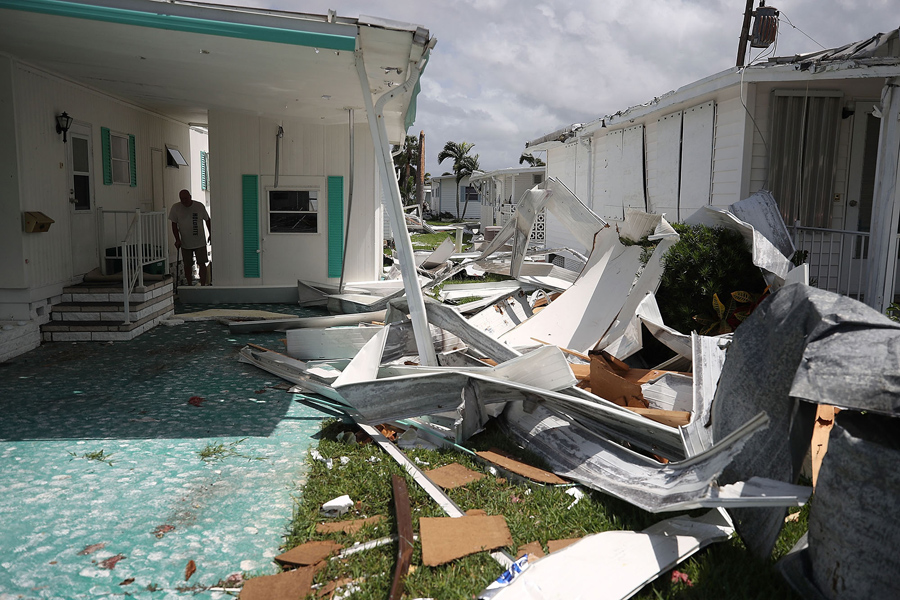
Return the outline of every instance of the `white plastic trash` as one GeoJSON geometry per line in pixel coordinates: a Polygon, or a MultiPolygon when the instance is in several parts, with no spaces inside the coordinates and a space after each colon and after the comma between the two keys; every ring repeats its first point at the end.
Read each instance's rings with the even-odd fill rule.
{"type": "Polygon", "coordinates": [[[345,514],[355,504],[348,495],[343,495],[327,502],[322,505],[320,512],[324,517],[336,517],[345,514]]]}

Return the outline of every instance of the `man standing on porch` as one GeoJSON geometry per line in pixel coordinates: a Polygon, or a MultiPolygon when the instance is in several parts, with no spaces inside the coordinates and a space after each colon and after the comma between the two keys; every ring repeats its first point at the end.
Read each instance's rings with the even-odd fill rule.
{"type": "Polygon", "coordinates": [[[172,206],[169,215],[175,240],[175,247],[181,251],[187,285],[192,285],[193,261],[195,256],[198,264],[201,285],[210,285],[207,266],[208,261],[206,243],[211,240],[211,220],[205,207],[202,203],[193,201],[190,192],[186,189],[182,189],[179,194],[180,202],[172,206]],[[205,222],[209,235],[205,235],[203,222],[205,222]]]}

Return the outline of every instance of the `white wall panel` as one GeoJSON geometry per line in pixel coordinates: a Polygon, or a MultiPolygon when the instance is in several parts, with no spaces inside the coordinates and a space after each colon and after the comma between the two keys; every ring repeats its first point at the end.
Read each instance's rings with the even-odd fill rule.
{"type": "Polygon", "coordinates": [[[709,102],[685,110],[683,119],[680,212],[682,218],[686,218],[697,209],[710,203],[711,174],[713,150],[713,138],[715,119],[715,103],[709,102]]]}
{"type": "MultiPolygon", "coordinates": [[[[682,111],[661,117],[657,120],[655,140],[655,159],[647,172],[653,174],[653,185],[649,185],[648,175],[648,202],[650,212],[665,214],[669,220],[679,220],[678,205],[681,153],[682,111]]],[[[648,135],[648,147],[650,143],[648,135]]]]}
{"type": "Polygon", "coordinates": [[[623,142],[621,171],[622,189],[622,198],[623,206],[646,211],[644,160],[645,156],[644,149],[644,125],[638,125],[633,127],[626,128],[623,133],[623,142]]]}
{"type": "Polygon", "coordinates": [[[604,220],[624,220],[623,202],[624,188],[622,176],[623,166],[623,130],[617,130],[606,134],[605,139],[605,145],[602,164],[599,161],[602,156],[598,155],[598,168],[603,171],[603,175],[600,181],[595,181],[595,186],[602,182],[603,190],[596,209],[604,220]]]}

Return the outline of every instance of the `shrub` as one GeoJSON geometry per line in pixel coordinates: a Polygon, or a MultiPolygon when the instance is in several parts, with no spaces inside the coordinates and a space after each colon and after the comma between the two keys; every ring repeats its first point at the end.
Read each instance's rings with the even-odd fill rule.
{"type": "Polygon", "coordinates": [[[766,284],[758,267],[752,265],[752,255],[739,232],[726,228],[676,223],[672,225],[680,235],[680,240],[661,258],[664,269],[657,296],[660,312],[666,324],[684,333],[699,331],[714,335],[735,328],[766,293],[766,284]],[[740,302],[749,298],[749,303],[740,302]]]}

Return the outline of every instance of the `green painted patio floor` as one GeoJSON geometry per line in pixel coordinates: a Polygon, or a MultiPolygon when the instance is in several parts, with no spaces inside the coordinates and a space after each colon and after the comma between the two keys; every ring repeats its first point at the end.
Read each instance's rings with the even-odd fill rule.
{"type": "MultiPolygon", "coordinates": [[[[0,366],[0,598],[96,598],[150,595],[147,588],[159,590],[153,598],[220,597],[222,592],[204,591],[196,596],[197,589],[213,586],[235,572],[275,573],[272,557],[278,553],[292,513],[293,501],[305,477],[305,454],[325,414],[299,403],[293,395],[268,386],[284,383],[272,375],[237,360],[238,352],[248,341],[278,350],[282,334],[231,335],[225,325],[210,321],[158,327],[128,343],[51,343],[0,366]],[[204,462],[198,453],[217,443],[239,455],[204,462]],[[185,567],[193,559],[197,572],[185,582],[185,567]],[[83,457],[101,452],[112,464],[83,457]]],[[[291,305],[217,305],[213,308],[252,308],[306,315],[317,314],[291,305]]],[[[176,312],[202,311],[207,306],[176,306],[176,312]]]]}

